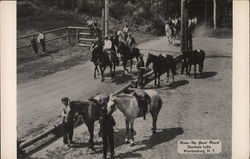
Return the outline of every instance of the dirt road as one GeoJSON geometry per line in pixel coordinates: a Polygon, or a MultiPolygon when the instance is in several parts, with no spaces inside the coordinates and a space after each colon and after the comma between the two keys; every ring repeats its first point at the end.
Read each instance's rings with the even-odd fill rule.
{"type": "MultiPolygon", "coordinates": [[[[204,77],[199,79],[193,79],[179,74],[176,78],[176,83],[171,87],[167,87],[166,82],[165,75],[162,76],[162,87],[156,90],[161,94],[163,101],[163,107],[159,115],[158,122],[158,133],[152,137],[151,132],[151,117],[148,115],[145,122],[143,119],[136,119],[135,126],[136,134],[135,139],[136,145],[133,147],[123,144],[124,134],[124,123],[122,114],[118,111],[114,113],[114,117],[117,122],[115,129],[115,146],[116,158],[184,158],[215,158],[226,159],[231,157],[231,120],[232,94],[231,90],[232,80],[232,39],[194,38],[194,48],[205,50],[207,57],[205,60],[204,73],[204,77]],[[184,155],[178,154],[177,147],[177,142],[182,139],[219,139],[222,143],[222,152],[216,155],[184,155]]],[[[39,129],[51,122],[56,118],[60,111],[60,98],[63,96],[69,96],[74,99],[85,99],[99,92],[108,93],[118,88],[128,80],[135,77],[127,74],[126,79],[120,76],[116,77],[112,82],[108,78],[106,83],[102,83],[98,80],[93,80],[92,75],[92,66],[89,62],[58,73],[37,80],[33,82],[25,83],[18,85],[18,135],[24,136],[37,130],[39,124],[39,129]]],[[[95,140],[96,144],[94,153],[86,148],[86,144],[88,139],[88,134],[85,126],[80,126],[75,131],[74,139],[78,144],[71,148],[63,147],[61,138],[48,146],[32,155],[31,158],[82,158],[80,159],[100,158],[102,150],[101,139],[95,136],[95,140]]],[[[165,38],[144,43],[138,47],[144,49],[159,50],[154,54],[165,53],[160,51],[166,50],[179,51],[176,47],[169,47],[165,38]]],[[[154,88],[151,82],[146,88],[154,88]]],[[[149,50],[143,50],[145,54],[149,50]]],[[[95,129],[99,129],[97,125],[95,129]]]]}

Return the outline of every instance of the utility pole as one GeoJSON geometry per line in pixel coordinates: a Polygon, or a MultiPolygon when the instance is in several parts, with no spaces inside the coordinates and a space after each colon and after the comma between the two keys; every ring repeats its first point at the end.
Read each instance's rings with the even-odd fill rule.
{"type": "Polygon", "coordinates": [[[187,52],[187,38],[188,34],[187,36],[188,30],[188,13],[187,0],[181,0],[181,49],[182,55],[186,50],[187,52]]]}
{"type": "Polygon", "coordinates": [[[204,18],[205,22],[205,26],[207,26],[207,0],[205,0],[205,7],[204,11],[205,9],[204,18]]]}
{"type": "Polygon", "coordinates": [[[108,36],[109,30],[109,0],[105,0],[105,16],[104,14],[105,20],[105,36],[108,36]]]}

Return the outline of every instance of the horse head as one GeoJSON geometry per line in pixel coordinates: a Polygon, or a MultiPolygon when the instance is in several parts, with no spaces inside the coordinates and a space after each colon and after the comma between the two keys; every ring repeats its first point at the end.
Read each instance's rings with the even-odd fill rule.
{"type": "Polygon", "coordinates": [[[117,110],[117,107],[115,99],[116,97],[112,95],[111,94],[108,102],[107,105],[108,114],[111,114],[117,110]]]}

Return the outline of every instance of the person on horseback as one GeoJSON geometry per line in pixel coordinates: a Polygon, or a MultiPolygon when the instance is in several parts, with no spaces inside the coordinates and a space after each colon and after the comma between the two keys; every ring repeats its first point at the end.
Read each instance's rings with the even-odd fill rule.
{"type": "Polygon", "coordinates": [[[133,38],[130,31],[128,34],[128,36],[126,40],[126,44],[130,49],[131,54],[132,53],[132,49],[133,49],[135,45],[135,41],[134,36],[133,38]]]}
{"type": "Polygon", "coordinates": [[[104,38],[104,42],[103,51],[107,53],[111,52],[112,45],[112,41],[110,40],[108,36],[105,36],[104,38]]]}
{"type": "Polygon", "coordinates": [[[112,50],[113,43],[112,42],[110,38],[111,37],[105,36],[104,43],[103,51],[107,54],[113,54],[115,58],[115,63],[117,67],[119,64],[119,60],[115,52],[115,50],[112,50]]]}
{"type": "Polygon", "coordinates": [[[129,30],[128,25],[127,23],[123,29],[123,32],[125,40],[127,39],[129,30]]]}

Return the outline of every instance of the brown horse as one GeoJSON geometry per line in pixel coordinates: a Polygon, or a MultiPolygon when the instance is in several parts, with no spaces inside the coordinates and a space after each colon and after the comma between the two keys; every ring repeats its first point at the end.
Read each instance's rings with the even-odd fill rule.
{"type": "MultiPolygon", "coordinates": [[[[120,95],[112,96],[111,94],[111,96],[108,103],[107,104],[108,113],[112,113],[117,110],[117,108],[123,113],[125,117],[126,127],[126,138],[125,140],[126,144],[129,140],[128,138],[129,136],[129,124],[130,126],[130,134],[131,142],[130,140],[131,147],[134,143],[134,139],[133,135],[134,129],[134,120],[139,117],[140,111],[141,111],[139,105],[138,107],[138,102],[135,96],[131,94],[118,94],[120,95]]],[[[162,106],[162,102],[161,98],[158,93],[154,90],[145,90],[144,92],[147,94],[150,100],[147,103],[147,113],[151,114],[153,120],[152,125],[152,130],[153,134],[156,133],[156,124],[158,116],[159,113],[162,106]]]]}
{"type": "MultiPolygon", "coordinates": [[[[66,115],[66,118],[70,119],[74,119],[71,117],[74,116],[77,114],[81,115],[88,129],[90,135],[89,144],[89,148],[94,148],[93,138],[94,134],[94,125],[95,121],[99,120],[100,115],[100,111],[101,109],[107,102],[109,98],[108,96],[100,95],[97,96],[89,99],[90,100],[82,101],[70,101],[69,105],[70,107],[70,108],[66,115]]],[[[75,122],[71,122],[72,124],[75,122]]]]}

